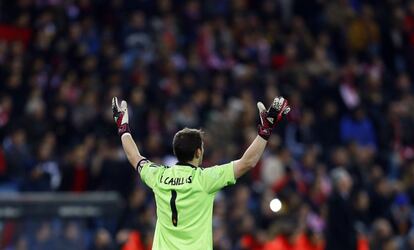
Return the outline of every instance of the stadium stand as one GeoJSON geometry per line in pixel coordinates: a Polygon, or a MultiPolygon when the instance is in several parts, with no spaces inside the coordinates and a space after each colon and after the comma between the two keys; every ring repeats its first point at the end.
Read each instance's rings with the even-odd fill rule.
{"type": "Polygon", "coordinates": [[[111,98],[116,95],[129,101],[133,134],[143,154],[154,162],[174,164],[171,144],[173,133],[184,127],[204,128],[206,139],[205,166],[227,162],[237,158],[256,134],[257,114],[255,102],[262,99],[267,105],[277,94],[287,97],[292,108],[287,121],[281,124],[270,140],[265,155],[254,171],[239,180],[237,186],[227,188],[217,196],[214,214],[214,249],[247,250],[352,250],[414,250],[413,206],[414,196],[414,101],[412,77],[414,73],[414,2],[402,0],[208,0],[17,0],[0,2],[0,190],[3,195],[44,192],[63,193],[115,192],[120,195],[122,211],[115,221],[106,221],[104,217],[68,220],[59,216],[39,218],[0,219],[0,248],[9,250],[72,249],[108,250],[112,249],[135,250],[150,249],[155,217],[153,197],[149,189],[144,186],[123,155],[111,114],[111,98]],[[269,209],[269,202],[276,196],[282,201],[282,209],[276,214],[269,209]]]}

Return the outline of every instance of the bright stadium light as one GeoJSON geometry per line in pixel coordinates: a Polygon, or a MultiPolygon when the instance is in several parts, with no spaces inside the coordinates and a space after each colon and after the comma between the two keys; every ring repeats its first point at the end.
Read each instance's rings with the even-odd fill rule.
{"type": "Polygon", "coordinates": [[[274,212],[276,213],[280,211],[282,207],[282,203],[281,202],[278,198],[275,198],[271,200],[270,203],[270,209],[274,212]]]}

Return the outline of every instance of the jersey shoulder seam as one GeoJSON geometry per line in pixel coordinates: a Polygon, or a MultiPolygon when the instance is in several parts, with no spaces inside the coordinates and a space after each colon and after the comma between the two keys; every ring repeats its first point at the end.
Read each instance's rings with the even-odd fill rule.
{"type": "MultiPolygon", "coordinates": [[[[209,194],[204,188],[201,183],[201,174],[203,171],[203,170],[207,169],[204,167],[199,167],[200,170],[198,175],[198,179],[197,181],[200,188],[204,193],[209,194]]],[[[199,171],[195,170],[196,173],[199,171]]]]}

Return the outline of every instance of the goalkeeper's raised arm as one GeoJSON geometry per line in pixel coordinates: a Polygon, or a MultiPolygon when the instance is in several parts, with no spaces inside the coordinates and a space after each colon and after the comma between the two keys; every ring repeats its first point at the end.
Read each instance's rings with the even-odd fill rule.
{"type": "Polygon", "coordinates": [[[113,97],[112,101],[112,105],[113,117],[117,125],[118,129],[118,133],[121,137],[122,145],[128,160],[133,167],[137,169],[138,164],[141,160],[145,159],[140,153],[131,135],[129,124],[129,119],[127,105],[126,101],[122,101],[119,106],[117,97],[113,97]]]}
{"type": "Polygon", "coordinates": [[[276,125],[282,118],[284,114],[285,116],[290,110],[287,100],[282,97],[276,97],[271,105],[267,111],[265,107],[261,102],[256,103],[259,110],[260,119],[261,123],[258,127],[258,135],[245,152],[242,157],[238,160],[234,161],[234,174],[237,179],[257,164],[262,155],[273,129],[276,125]]]}

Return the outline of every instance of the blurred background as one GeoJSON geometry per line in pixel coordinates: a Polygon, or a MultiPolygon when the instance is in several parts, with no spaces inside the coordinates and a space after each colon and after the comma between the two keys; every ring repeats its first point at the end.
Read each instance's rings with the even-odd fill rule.
{"type": "Polygon", "coordinates": [[[205,167],[239,158],[256,134],[257,117],[256,102],[262,100],[267,106],[275,96],[284,95],[293,109],[286,120],[275,131],[258,166],[235,185],[218,193],[213,217],[214,249],[245,250],[410,250],[414,249],[413,205],[414,199],[414,100],[413,90],[414,58],[414,1],[401,0],[38,0],[2,0],[0,8],[0,249],[15,250],[71,249],[102,250],[150,250],[156,216],[153,195],[126,161],[111,114],[111,97],[117,96],[128,101],[133,135],[143,155],[158,163],[175,164],[171,144],[174,133],[184,127],[202,128],[205,132],[205,167]],[[282,203],[273,202],[272,211],[269,204],[275,197],[282,203]]]}

